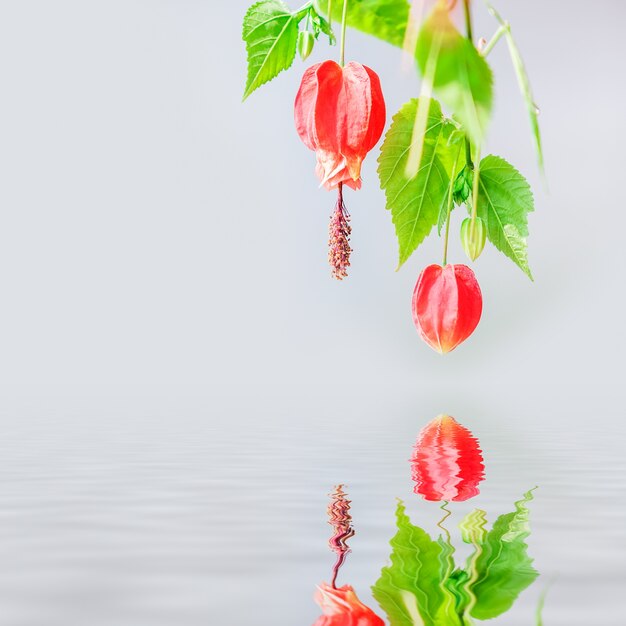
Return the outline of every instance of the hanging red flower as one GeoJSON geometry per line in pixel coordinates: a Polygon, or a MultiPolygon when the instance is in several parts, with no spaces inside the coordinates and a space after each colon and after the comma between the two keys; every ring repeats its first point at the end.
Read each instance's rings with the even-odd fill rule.
{"type": "Polygon", "coordinates": [[[479,285],[472,270],[464,264],[453,265],[449,264],[443,267],[439,265],[430,265],[422,271],[415,286],[412,302],[413,320],[422,338],[435,350],[441,353],[450,352],[470,336],[478,324],[482,311],[482,296],[479,285]]]}
{"type": "Polygon", "coordinates": [[[478,441],[469,430],[457,422],[452,416],[440,415],[424,427],[420,433],[411,460],[412,478],[416,485],[414,489],[415,493],[430,501],[464,501],[479,494],[478,484],[484,479],[484,468],[482,455],[478,441]]]}
{"type": "Polygon", "coordinates": [[[384,626],[384,621],[358,599],[351,585],[345,585],[339,588],[335,588],[323,582],[315,596],[315,600],[322,609],[323,615],[318,618],[313,626],[384,626]]]}
{"type": "Polygon", "coordinates": [[[366,155],[377,143],[384,128],[386,116],[385,104],[379,78],[373,70],[356,62],[349,62],[343,67],[334,61],[328,60],[312,66],[305,71],[295,101],[294,113],[297,132],[305,145],[316,152],[317,162],[316,172],[325,188],[330,190],[343,183],[356,190],[361,186],[361,164],[366,155]]]}

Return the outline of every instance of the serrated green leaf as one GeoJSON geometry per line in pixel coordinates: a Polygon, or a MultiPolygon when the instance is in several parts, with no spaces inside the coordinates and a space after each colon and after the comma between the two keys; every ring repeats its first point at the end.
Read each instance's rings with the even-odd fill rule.
{"type": "Polygon", "coordinates": [[[538,119],[539,110],[534,100],[530,83],[519,49],[512,35],[510,25],[499,14],[494,7],[488,4],[489,10],[499,23],[504,29],[504,33],[511,58],[516,74],[519,87],[523,97],[528,113],[540,170],[543,172],[544,164],[541,137],[538,119]]]}
{"type": "Polygon", "coordinates": [[[441,541],[435,541],[422,529],[412,524],[406,514],[404,505],[399,503],[396,514],[397,520],[397,533],[390,542],[392,547],[391,564],[383,568],[380,577],[372,589],[373,595],[387,615],[392,626],[414,626],[418,624],[425,626],[458,626],[462,624],[455,611],[455,597],[443,583],[447,575],[451,548],[441,541]]]}
{"type": "Polygon", "coordinates": [[[456,127],[444,117],[439,104],[431,99],[419,166],[416,176],[407,177],[406,166],[411,145],[418,100],[413,99],[402,106],[394,117],[385,138],[378,161],[378,171],[381,187],[386,193],[386,208],[391,211],[399,246],[399,267],[405,262],[430,232],[438,220],[440,212],[446,203],[450,180],[450,169],[453,162],[452,151],[457,149],[456,145],[449,145],[447,140],[456,127]]]}
{"type": "MultiPolygon", "coordinates": [[[[351,27],[381,39],[396,46],[402,47],[408,19],[410,4],[405,0],[352,0],[348,3],[347,14],[347,24],[351,27]]],[[[332,19],[341,23],[343,0],[332,0],[332,19]]],[[[316,4],[318,12],[324,15],[328,15],[328,0],[318,0],[316,4]]]]}
{"type": "Polygon", "coordinates": [[[493,98],[493,76],[489,66],[470,41],[459,33],[450,19],[449,13],[445,4],[438,3],[423,25],[417,40],[416,57],[420,71],[424,74],[432,49],[437,50],[437,65],[434,77],[433,86],[436,94],[456,115],[475,144],[482,143],[490,116],[493,98]]]}
{"type": "Polygon", "coordinates": [[[469,590],[474,599],[470,612],[473,617],[482,620],[491,619],[509,610],[521,592],[529,586],[537,577],[538,573],[532,566],[532,560],[528,555],[525,541],[530,533],[528,504],[533,498],[531,489],[515,504],[516,511],[499,516],[492,528],[480,543],[480,552],[470,558],[471,564],[468,568],[470,572],[469,590]]]}
{"type": "Polygon", "coordinates": [[[531,188],[525,178],[510,164],[499,156],[487,155],[480,164],[477,215],[487,224],[487,235],[492,244],[512,260],[532,279],[532,275],[528,265],[526,236],[528,236],[527,215],[535,209],[531,188]]]}
{"type": "Polygon", "coordinates": [[[254,90],[275,77],[282,71],[287,69],[292,65],[296,52],[298,33],[298,23],[307,12],[292,13],[286,5],[279,0],[265,0],[252,5],[248,10],[244,18],[242,36],[246,43],[248,67],[246,86],[243,98],[245,100],[254,90]]]}

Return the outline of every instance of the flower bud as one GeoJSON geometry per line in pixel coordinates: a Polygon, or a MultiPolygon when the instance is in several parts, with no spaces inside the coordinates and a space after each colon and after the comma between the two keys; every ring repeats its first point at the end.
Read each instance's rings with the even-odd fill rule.
{"type": "Polygon", "coordinates": [[[473,261],[477,259],[481,254],[486,242],[486,228],[485,224],[481,218],[477,217],[472,225],[472,218],[467,218],[463,220],[461,227],[461,240],[463,248],[468,257],[473,261]]]}
{"type": "Polygon", "coordinates": [[[422,271],[415,286],[412,302],[412,310],[414,323],[423,340],[439,353],[448,353],[470,336],[478,324],[482,311],[482,295],[477,281],[473,272],[468,266],[460,264],[454,265],[449,264],[444,267],[437,265],[430,265],[422,271]]]}
{"type": "Polygon", "coordinates": [[[298,53],[303,61],[307,59],[310,55],[313,49],[315,41],[314,35],[309,31],[300,31],[298,35],[297,46],[298,53]]]}

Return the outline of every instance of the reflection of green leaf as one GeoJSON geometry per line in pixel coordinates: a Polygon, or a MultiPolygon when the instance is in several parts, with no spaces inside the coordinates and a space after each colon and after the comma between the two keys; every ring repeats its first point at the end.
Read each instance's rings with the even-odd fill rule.
{"type": "Polygon", "coordinates": [[[242,37],[246,44],[248,63],[248,69],[244,100],[258,87],[271,80],[282,71],[289,68],[293,62],[296,52],[298,33],[298,23],[306,13],[299,12],[292,14],[288,7],[279,0],[265,0],[251,6],[244,17],[242,37]]]}
{"type": "Polygon", "coordinates": [[[488,4],[489,10],[503,28],[512,62],[515,70],[519,85],[528,113],[540,169],[543,171],[543,155],[541,138],[538,120],[539,111],[534,101],[529,79],[518,47],[511,33],[510,25],[506,22],[492,6],[488,4]]]}
{"type": "Polygon", "coordinates": [[[487,225],[487,236],[494,246],[512,260],[532,279],[532,275],[528,265],[526,237],[528,237],[527,214],[534,210],[533,196],[528,182],[514,167],[502,158],[493,155],[489,155],[480,162],[480,169],[477,214],[487,225]]]}
{"type": "Polygon", "coordinates": [[[491,112],[493,93],[493,78],[491,70],[485,60],[477,51],[471,42],[460,34],[451,21],[447,7],[439,2],[424,24],[418,37],[416,49],[416,59],[423,75],[425,71],[432,49],[438,50],[437,63],[433,84],[436,94],[455,114],[463,125],[473,142],[479,145],[482,141],[491,112]]]}
{"type": "MultiPolygon", "coordinates": [[[[532,489],[515,504],[515,511],[499,516],[489,532],[485,527],[487,522],[485,512],[478,509],[471,512],[459,524],[463,540],[473,545],[474,549],[463,569],[454,566],[454,548],[450,542],[450,534],[442,523],[450,516],[450,511],[442,506],[447,515],[436,525],[445,533],[435,541],[423,530],[411,523],[401,502],[397,509],[397,531],[391,542],[391,563],[382,569],[381,576],[372,589],[374,596],[387,615],[391,626],[470,626],[473,622],[471,617],[483,620],[498,616],[508,610],[522,591],[530,585],[538,575],[527,552],[526,538],[530,535],[528,504],[532,499],[532,489]]],[[[538,625],[545,595],[544,591],[537,612],[538,625]]]]}
{"type": "Polygon", "coordinates": [[[459,529],[461,530],[462,538],[464,542],[475,545],[482,543],[487,533],[485,526],[487,521],[486,516],[486,512],[480,509],[474,509],[473,511],[466,515],[459,525],[459,529]]]}
{"type": "Polygon", "coordinates": [[[481,620],[494,618],[508,610],[521,592],[525,589],[537,578],[538,574],[532,566],[532,560],[528,555],[525,540],[530,535],[528,503],[532,500],[532,490],[524,494],[523,499],[517,502],[515,512],[501,515],[479,545],[482,550],[477,554],[471,566],[469,589],[474,598],[470,615],[481,620]]]}
{"type": "Polygon", "coordinates": [[[404,505],[400,503],[397,509],[397,533],[391,541],[392,551],[390,565],[383,568],[381,576],[372,589],[374,596],[387,615],[392,626],[414,626],[419,623],[425,626],[462,626],[455,610],[455,597],[443,583],[449,564],[451,548],[441,541],[433,541],[429,535],[419,527],[412,525],[405,511],[404,505]]]}
{"type": "MultiPolygon", "coordinates": [[[[347,22],[349,26],[368,34],[372,35],[397,46],[402,46],[408,19],[409,7],[407,0],[352,0],[348,2],[347,22]]],[[[341,23],[343,0],[332,0],[332,19],[341,23]]],[[[318,0],[316,4],[319,12],[324,15],[328,15],[328,0],[318,0]]]]}
{"type": "Polygon", "coordinates": [[[386,191],[387,207],[391,212],[399,244],[399,265],[403,264],[431,231],[445,205],[450,182],[450,170],[454,161],[453,151],[459,148],[454,144],[448,144],[448,139],[455,128],[454,124],[445,118],[438,103],[431,100],[418,170],[415,176],[407,178],[406,167],[411,145],[418,100],[414,99],[404,105],[395,116],[385,138],[378,161],[378,172],[382,189],[386,191]]]}

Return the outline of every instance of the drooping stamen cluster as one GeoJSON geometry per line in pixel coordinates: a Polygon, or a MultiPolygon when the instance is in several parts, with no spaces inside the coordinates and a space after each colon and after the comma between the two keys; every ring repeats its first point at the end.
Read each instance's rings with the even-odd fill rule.
{"type": "Polygon", "coordinates": [[[342,184],[338,185],[338,197],[329,225],[329,249],[328,258],[332,274],[337,280],[341,280],[347,276],[347,269],[350,265],[350,255],[352,251],[349,241],[351,231],[350,220],[350,216],[343,201],[342,184]]]}
{"type": "Polygon", "coordinates": [[[331,501],[327,510],[329,518],[329,523],[333,528],[334,532],[333,536],[329,539],[329,548],[337,555],[337,559],[333,568],[333,574],[331,582],[332,587],[336,589],[336,581],[338,572],[350,550],[347,544],[347,540],[353,536],[355,532],[351,524],[352,518],[349,512],[351,501],[347,499],[345,492],[344,493],[342,484],[336,486],[335,490],[331,495],[331,501]]]}

